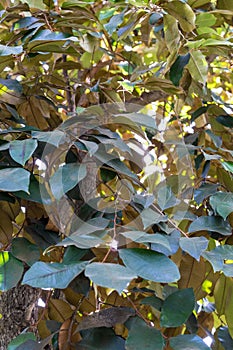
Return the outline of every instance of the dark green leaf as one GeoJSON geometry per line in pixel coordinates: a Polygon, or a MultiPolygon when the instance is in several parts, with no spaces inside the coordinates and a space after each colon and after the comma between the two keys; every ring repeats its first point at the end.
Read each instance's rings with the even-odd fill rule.
{"type": "Polygon", "coordinates": [[[13,255],[20,260],[25,262],[29,265],[31,265],[37,261],[40,257],[40,251],[38,247],[34,244],[33,244],[25,238],[21,237],[17,237],[13,239],[12,243],[12,247],[11,247],[13,255]]]}
{"type": "Polygon", "coordinates": [[[86,166],[82,164],[76,163],[69,163],[62,166],[60,166],[50,179],[49,181],[52,192],[56,200],[57,200],[61,199],[64,194],[76,186],[86,175],[86,166]]]}
{"type": "Polygon", "coordinates": [[[233,193],[223,192],[219,192],[210,197],[210,204],[215,212],[215,213],[219,215],[225,220],[230,213],[233,212],[233,193]]]}
{"type": "Polygon", "coordinates": [[[223,220],[221,217],[211,216],[202,216],[197,219],[190,224],[188,232],[190,233],[205,230],[210,231],[214,231],[227,236],[231,234],[231,227],[228,222],[223,220]]]}
{"type": "Polygon", "coordinates": [[[80,259],[89,251],[85,249],[81,249],[74,246],[68,246],[66,250],[63,257],[63,264],[69,264],[74,263],[80,260],[80,259]]]}
{"type": "Polygon", "coordinates": [[[199,261],[200,259],[201,254],[207,249],[209,241],[204,237],[191,237],[189,238],[185,237],[181,237],[180,240],[180,246],[182,250],[186,252],[197,260],[199,261]]]}
{"type": "Polygon", "coordinates": [[[85,275],[91,279],[96,284],[107,288],[111,288],[116,290],[119,294],[125,289],[126,289],[131,280],[138,276],[132,271],[121,265],[109,263],[91,263],[86,267],[85,271],[85,275]]]}
{"type": "Polygon", "coordinates": [[[233,162],[229,161],[225,161],[221,163],[224,169],[232,173],[233,173],[233,162]]]}
{"type": "Polygon", "coordinates": [[[169,343],[173,350],[211,350],[204,342],[200,337],[196,335],[191,335],[186,334],[182,335],[179,335],[170,339],[169,343]]]}
{"type": "Polygon", "coordinates": [[[158,310],[158,311],[162,311],[161,310],[163,304],[163,300],[155,296],[149,296],[151,297],[147,297],[143,299],[142,298],[141,304],[149,305],[158,310]]]}
{"type": "Polygon", "coordinates": [[[111,329],[109,329],[104,327],[102,328],[94,328],[84,332],[82,332],[82,337],[83,339],[78,344],[78,349],[81,350],[125,350],[125,343],[124,339],[120,337],[115,335],[115,332],[111,329]]]}
{"type": "Polygon", "coordinates": [[[21,278],[24,269],[23,264],[10,253],[8,252],[0,252],[0,290],[2,291],[6,291],[17,285],[17,284],[21,278]]]}
{"type": "Polygon", "coordinates": [[[218,116],[216,119],[219,123],[227,127],[232,128],[233,128],[233,117],[232,117],[229,115],[220,115],[222,116],[218,116]]]}
{"type": "MultiPolygon", "coordinates": [[[[7,350],[17,350],[19,346],[23,344],[28,340],[36,340],[36,337],[34,333],[28,332],[27,333],[23,333],[19,335],[11,341],[8,345],[8,346],[7,350]]],[[[26,350],[26,348],[24,349],[26,350]]]]}
{"type": "Polygon", "coordinates": [[[22,284],[27,284],[33,287],[44,288],[59,288],[63,289],[67,287],[72,280],[83,271],[88,262],[84,262],[71,263],[73,264],[54,263],[36,262],[25,274],[23,279],[22,284]]]}
{"type": "Polygon", "coordinates": [[[169,75],[171,80],[175,86],[179,86],[180,79],[182,78],[184,68],[188,63],[190,58],[190,54],[189,53],[185,55],[178,55],[177,59],[176,60],[173,64],[170,69],[170,75],[169,75]]]}
{"type": "Polygon", "coordinates": [[[193,311],[195,304],[195,300],[194,293],[192,288],[185,289],[179,290],[169,295],[165,300],[162,306],[161,312],[161,316],[160,321],[161,327],[177,327],[185,323],[193,311]]]}
{"type": "Polygon", "coordinates": [[[176,265],[169,258],[162,254],[150,250],[137,248],[121,249],[119,252],[120,257],[123,261],[125,265],[135,273],[143,278],[156,282],[167,283],[177,281],[180,277],[179,271],[176,265]]]}
{"type": "Polygon", "coordinates": [[[198,188],[194,190],[194,198],[197,203],[197,204],[201,204],[203,200],[211,195],[215,194],[217,192],[218,184],[210,184],[204,183],[198,188]]]}
{"type": "Polygon", "coordinates": [[[164,346],[164,340],[160,331],[154,328],[150,327],[142,320],[138,318],[133,322],[133,324],[129,331],[128,336],[126,340],[126,345],[125,349],[128,350],[140,350],[144,349],[149,350],[163,350],[164,346]]]}

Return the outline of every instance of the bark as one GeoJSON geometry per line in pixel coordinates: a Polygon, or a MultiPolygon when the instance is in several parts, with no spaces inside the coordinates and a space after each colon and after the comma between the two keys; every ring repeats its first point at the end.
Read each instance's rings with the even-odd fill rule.
{"type": "Polygon", "coordinates": [[[37,302],[40,294],[40,290],[31,287],[26,285],[19,285],[7,291],[1,293],[0,298],[0,350],[7,350],[7,346],[11,340],[21,333],[27,326],[29,331],[34,331],[33,326],[37,320],[37,313],[38,309],[37,302]]]}

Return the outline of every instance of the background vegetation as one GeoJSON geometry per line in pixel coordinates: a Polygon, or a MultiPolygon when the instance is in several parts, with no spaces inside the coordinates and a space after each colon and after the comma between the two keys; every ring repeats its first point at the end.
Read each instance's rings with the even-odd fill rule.
{"type": "Polygon", "coordinates": [[[0,7],[0,201],[0,290],[1,334],[7,333],[7,339],[1,342],[2,349],[33,349],[170,350],[199,349],[229,350],[233,348],[233,242],[232,238],[233,212],[232,88],[233,2],[225,0],[78,1],[28,0],[21,2],[2,0],[0,7]],[[18,293],[26,298],[16,303],[18,293]],[[35,304],[40,296],[38,312],[35,304]],[[16,328],[16,313],[20,316],[16,328]],[[26,297],[26,290],[33,298],[26,297]]]}

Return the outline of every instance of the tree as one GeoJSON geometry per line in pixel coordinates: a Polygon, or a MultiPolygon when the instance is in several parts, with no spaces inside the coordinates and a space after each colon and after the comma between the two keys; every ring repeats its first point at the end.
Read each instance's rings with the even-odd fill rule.
{"type": "Polygon", "coordinates": [[[77,1],[26,0],[22,2],[3,0],[0,6],[1,25],[0,64],[0,126],[0,204],[1,210],[0,233],[0,313],[1,349],[37,349],[166,350],[199,349],[229,350],[233,348],[233,322],[232,317],[233,295],[233,242],[232,238],[233,216],[232,90],[232,32],[233,4],[223,0],[179,0],[77,1]]]}

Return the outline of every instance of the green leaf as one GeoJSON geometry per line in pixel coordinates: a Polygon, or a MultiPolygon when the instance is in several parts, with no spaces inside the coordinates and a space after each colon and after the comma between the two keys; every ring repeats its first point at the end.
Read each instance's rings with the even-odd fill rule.
{"type": "Polygon", "coordinates": [[[215,212],[215,213],[219,215],[225,220],[230,213],[233,212],[233,193],[223,192],[220,192],[216,193],[210,197],[210,204],[215,212]]]}
{"type": "Polygon", "coordinates": [[[91,263],[86,267],[85,271],[85,275],[91,279],[95,283],[100,286],[108,288],[115,289],[119,294],[125,289],[126,289],[131,280],[137,277],[135,273],[125,267],[121,265],[109,263],[91,263]]]}
{"type": "Polygon", "coordinates": [[[190,52],[190,59],[188,65],[187,63],[187,68],[189,71],[193,79],[205,85],[207,77],[208,69],[208,64],[205,57],[200,50],[194,51],[195,50],[191,51],[190,52]]]}
{"type": "Polygon", "coordinates": [[[169,14],[175,17],[178,21],[181,27],[184,32],[190,32],[194,30],[195,28],[195,22],[196,18],[195,14],[192,9],[189,5],[183,2],[179,1],[172,1],[163,6],[165,10],[167,10],[169,14]]]}
{"type": "Polygon", "coordinates": [[[39,203],[47,205],[51,204],[51,198],[47,191],[47,190],[44,184],[37,181],[36,177],[32,174],[31,173],[30,179],[29,190],[29,194],[22,191],[18,191],[14,193],[14,195],[20,198],[25,199],[30,201],[39,203]]]}
{"type": "Polygon", "coordinates": [[[173,193],[170,187],[166,186],[164,186],[158,190],[158,203],[161,209],[164,210],[175,206],[176,205],[180,203],[180,200],[177,199],[173,193]]]}
{"type": "Polygon", "coordinates": [[[103,327],[101,328],[93,328],[87,331],[86,330],[84,334],[82,334],[82,338],[81,342],[78,343],[78,349],[81,350],[125,350],[125,342],[123,338],[119,336],[116,336],[115,332],[111,329],[105,328],[107,327],[103,327]]]}
{"type": "Polygon", "coordinates": [[[144,305],[149,305],[156,309],[156,310],[161,311],[162,306],[163,304],[163,300],[155,296],[150,296],[152,297],[145,297],[140,303],[144,305]]]}
{"type": "Polygon", "coordinates": [[[142,320],[138,318],[133,322],[133,323],[129,331],[128,336],[126,340],[125,349],[128,350],[140,350],[144,349],[149,350],[163,350],[164,346],[164,340],[162,335],[160,331],[154,328],[150,327],[142,320]]]}
{"type": "Polygon", "coordinates": [[[189,238],[185,237],[181,237],[180,240],[180,246],[182,250],[186,252],[193,257],[198,261],[200,260],[200,257],[203,252],[207,249],[209,241],[204,237],[191,237],[189,238]]]}
{"type": "Polygon", "coordinates": [[[63,264],[67,264],[74,263],[80,260],[80,259],[89,251],[85,249],[81,249],[74,246],[71,246],[67,247],[63,257],[63,264]]]}
{"type": "Polygon", "coordinates": [[[232,173],[233,173],[233,162],[229,161],[225,161],[221,163],[224,169],[232,173]]]}
{"type": "Polygon", "coordinates": [[[189,227],[188,231],[189,233],[193,232],[202,231],[204,230],[217,232],[221,234],[226,236],[231,235],[231,228],[230,224],[226,221],[224,221],[221,217],[211,216],[202,216],[193,221],[189,227]]]}
{"type": "Polygon", "coordinates": [[[83,271],[88,262],[82,261],[83,262],[71,263],[73,264],[54,263],[36,262],[25,274],[23,279],[22,284],[27,284],[33,287],[40,288],[58,288],[63,289],[67,287],[71,281],[83,271]]]}
{"type": "Polygon", "coordinates": [[[120,257],[123,261],[126,266],[138,275],[145,279],[147,279],[156,282],[167,283],[177,281],[180,277],[179,271],[176,265],[169,258],[162,254],[150,250],[137,248],[129,248],[127,249],[121,249],[119,252],[120,257]]]}
{"type": "Polygon", "coordinates": [[[135,242],[140,243],[152,243],[160,245],[170,252],[171,253],[172,253],[171,246],[167,236],[158,233],[154,234],[149,234],[142,231],[128,231],[120,234],[124,236],[124,237],[135,242]]]}
{"type": "Polygon", "coordinates": [[[185,66],[188,64],[190,57],[190,53],[189,53],[185,55],[178,55],[177,59],[176,60],[171,67],[170,70],[169,76],[171,80],[175,86],[179,86],[180,79],[182,78],[183,71],[185,66]]]}
{"type": "Polygon", "coordinates": [[[0,56],[17,55],[21,54],[23,51],[23,47],[21,46],[11,46],[5,45],[7,46],[3,45],[0,45],[0,56]]]}
{"type": "Polygon", "coordinates": [[[24,166],[26,162],[32,155],[36,149],[38,144],[36,139],[26,139],[24,140],[17,140],[10,142],[9,151],[10,154],[13,159],[18,163],[24,166]]]}
{"type": "Polygon", "coordinates": [[[221,115],[216,118],[217,122],[218,122],[223,125],[230,128],[233,128],[233,117],[232,117],[229,115],[221,115]]]}
{"type": "Polygon", "coordinates": [[[21,278],[22,275],[24,270],[23,264],[10,253],[8,252],[0,252],[0,290],[2,291],[6,291],[17,285],[17,284],[21,278]]]}
{"type": "MultiPolygon", "coordinates": [[[[15,338],[8,344],[7,350],[17,350],[19,346],[23,344],[28,340],[36,340],[36,338],[35,334],[31,332],[26,332],[28,333],[24,333],[20,334],[15,338]]],[[[26,348],[24,349],[26,350],[26,348]]]]}
{"type": "Polygon", "coordinates": [[[17,237],[13,239],[12,244],[11,250],[13,255],[18,259],[25,262],[29,265],[31,265],[37,261],[40,257],[40,251],[38,247],[34,244],[33,244],[25,238],[21,237],[17,237]]]}
{"type": "Polygon", "coordinates": [[[19,191],[29,192],[30,172],[26,171],[25,169],[19,168],[8,168],[0,170],[0,190],[3,191],[8,191],[12,192],[19,191]]]}
{"type": "Polygon", "coordinates": [[[216,193],[219,186],[218,184],[210,184],[204,183],[198,188],[194,190],[194,200],[198,203],[196,204],[201,204],[203,200],[204,199],[216,193]]]}
{"type": "Polygon", "coordinates": [[[66,137],[65,133],[63,131],[56,129],[55,130],[50,132],[50,131],[45,132],[39,131],[32,131],[31,135],[33,135],[31,136],[39,141],[51,144],[56,147],[57,147],[65,141],[66,137]]]}
{"type": "Polygon", "coordinates": [[[209,27],[213,26],[216,22],[217,19],[216,18],[213,14],[206,12],[202,12],[197,15],[196,22],[196,26],[201,27],[209,27]]]}
{"type": "Polygon", "coordinates": [[[146,208],[148,209],[143,210],[140,216],[142,220],[144,229],[146,229],[150,226],[154,224],[156,224],[162,222],[166,222],[167,220],[167,216],[162,214],[158,213],[150,208],[146,208]]]}
{"type": "Polygon", "coordinates": [[[214,271],[223,271],[224,274],[229,277],[233,277],[233,264],[229,264],[224,262],[227,260],[233,260],[233,246],[225,244],[224,246],[218,246],[210,251],[206,251],[201,255],[210,262],[213,267],[214,271]]]}
{"type": "Polygon", "coordinates": [[[62,166],[60,166],[50,179],[49,182],[51,189],[52,192],[56,200],[60,200],[64,194],[76,186],[79,182],[85,178],[86,174],[86,166],[82,164],[76,163],[69,163],[62,166]]]}
{"type": "Polygon", "coordinates": [[[177,327],[181,325],[186,322],[188,318],[192,313],[195,306],[195,300],[194,293],[192,288],[188,288],[179,290],[169,295],[165,300],[162,306],[161,312],[161,316],[160,321],[161,327],[177,327]]]}
{"type": "Polygon", "coordinates": [[[185,335],[179,335],[175,337],[172,337],[169,342],[172,349],[175,350],[211,350],[209,346],[207,346],[204,342],[199,336],[195,335],[183,334],[185,335]]]}

